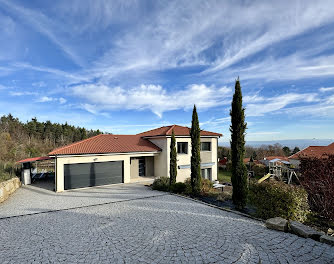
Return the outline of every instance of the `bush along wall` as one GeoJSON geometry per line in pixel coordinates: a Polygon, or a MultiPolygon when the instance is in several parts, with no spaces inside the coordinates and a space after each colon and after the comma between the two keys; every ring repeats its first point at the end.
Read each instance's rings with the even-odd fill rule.
{"type": "Polygon", "coordinates": [[[309,214],[308,197],[307,193],[302,187],[298,186],[288,185],[282,182],[274,181],[267,182],[263,182],[259,184],[255,182],[251,182],[249,190],[249,203],[256,207],[256,216],[263,219],[267,219],[275,217],[281,217],[289,220],[293,220],[297,221],[302,222],[306,221],[309,214]]]}

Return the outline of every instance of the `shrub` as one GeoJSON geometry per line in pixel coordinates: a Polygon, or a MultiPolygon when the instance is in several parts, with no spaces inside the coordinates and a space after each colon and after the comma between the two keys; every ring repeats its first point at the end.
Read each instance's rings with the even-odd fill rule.
{"type": "Polygon", "coordinates": [[[152,189],[162,191],[169,191],[169,187],[170,181],[169,177],[161,177],[156,179],[155,179],[152,185],[152,189]]]}
{"type": "Polygon", "coordinates": [[[253,181],[250,185],[249,202],[256,207],[256,216],[260,218],[266,219],[274,217],[282,217],[290,220],[294,220],[302,222],[306,221],[307,217],[309,213],[309,209],[307,201],[307,193],[302,187],[298,186],[288,185],[282,182],[272,181],[267,182],[263,182],[259,184],[253,181]]]}
{"type": "Polygon", "coordinates": [[[334,221],[334,155],[325,155],[320,158],[306,158],[308,157],[301,158],[300,169],[301,174],[299,178],[300,184],[304,187],[308,194],[310,208],[321,217],[334,221]]]}
{"type": "Polygon", "coordinates": [[[20,177],[20,173],[21,171],[19,166],[13,163],[7,162],[6,163],[1,161],[0,162],[0,182],[9,180],[10,179],[17,176],[20,177]]]}
{"type": "Polygon", "coordinates": [[[184,193],[186,189],[186,187],[187,187],[185,183],[179,182],[175,183],[170,186],[170,191],[174,193],[184,193]]]}
{"type": "Polygon", "coordinates": [[[206,193],[210,191],[213,187],[213,183],[208,179],[202,179],[201,184],[201,193],[206,193]]]}
{"type": "Polygon", "coordinates": [[[192,193],[191,178],[187,178],[184,183],[186,187],[184,193],[184,194],[189,195],[192,193]]]}
{"type": "Polygon", "coordinates": [[[255,164],[252,168],[252,169],[254,172],[255,177],[258,178],[263,177],[266,173],[266,166],[262,164],[255,164]]]}

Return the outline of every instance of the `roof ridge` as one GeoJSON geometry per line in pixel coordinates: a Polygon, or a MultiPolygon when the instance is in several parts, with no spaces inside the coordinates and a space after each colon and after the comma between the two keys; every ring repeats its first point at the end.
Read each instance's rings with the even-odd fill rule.
{"type": "Polygon", "coordinates": [[[173,130],[176,125],[175,124],[173,125],[169,128],[165,134],[168,135],[171,130],[173,130]]]}
{"type": "Polygon", "coordinates": [[[148,130],[137,134],[135,135],[140,135],[145,133],[153,131],[164,127],[168,127],[171,125],[166,125],[168,126],[163,126],[156,128],[152,128],[154,129],[148,130]]]}
{"type": "Polygon", "coordinates": [[[100,136],[104,135],[106,134],[101,134],[94,136],[77,142],[75,142],[74,143],[61,147],[57,148],[52,151],[47,154],[49,155],[53,155],[51,154],[57,151],[65,149],[69,147],[71,147],[80,143],[85,142],[94,138],[96,138],[100,136]]]}

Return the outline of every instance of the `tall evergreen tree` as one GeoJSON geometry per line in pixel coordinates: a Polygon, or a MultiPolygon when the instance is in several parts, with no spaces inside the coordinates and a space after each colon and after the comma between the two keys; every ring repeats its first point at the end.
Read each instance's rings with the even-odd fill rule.
{"type": "Polygon", "coordinates": [[[291,151],[289,147],[285,146],[282,148],[282,149],[284,153],[285,156],[290,156],[291,155],[291,151]]]}
{"type": "Polygon", "coordinates": [[[198,117],[196,109],[196,106],[194,105],[192,117],[192,124],[190,133],[191,139],[191,147],[192,145],[191,154],[191,179],[192,193],[197,196],[200,192],[201,182],[201,178],[200,157],[200,130],[198,117]]]}
{"type": "Polygon", "coordinates": [[[293,154],[294,154],[300,151],[300,148],[296,146],[293,150],[292,153],[293,154]]]}
{"type": "Polygon", "coordinates": [[[233,191],[232,196],[233,202],[237,209],[243,209],[246,205],[248,189],[247,182],[247,169],[243,161],[244,157],[245,149],[245,132],[247,125],[245,122],[245,110],[242,105],[242,95],[240,82],[238,77],[235,84],[235,91],[233,96],[232,107],[230,112],[231,120],[230,133],[231,131],[231,149],[232,171],[232,179],[233,191]]]}
{"type": "Polygon", "coordinates": [[[177,158],[176,143],[174,131],[173,129],[172,131],[171,143],[170,148],[170,185],[176,183],[177,171],[177,158]]]}

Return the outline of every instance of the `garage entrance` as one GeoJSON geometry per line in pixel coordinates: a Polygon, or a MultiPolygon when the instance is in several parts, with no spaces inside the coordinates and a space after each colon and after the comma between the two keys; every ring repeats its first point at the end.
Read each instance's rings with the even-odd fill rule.
{"type": "Polygon", "coordinates": [[[123,183],[124,179],[123,161],[114,161],[110,162],[95,162],[91,163],[69,164],[64,164],[64,189],[66,190],[78,188],[106,185],[110,184],[123,183]]]}

